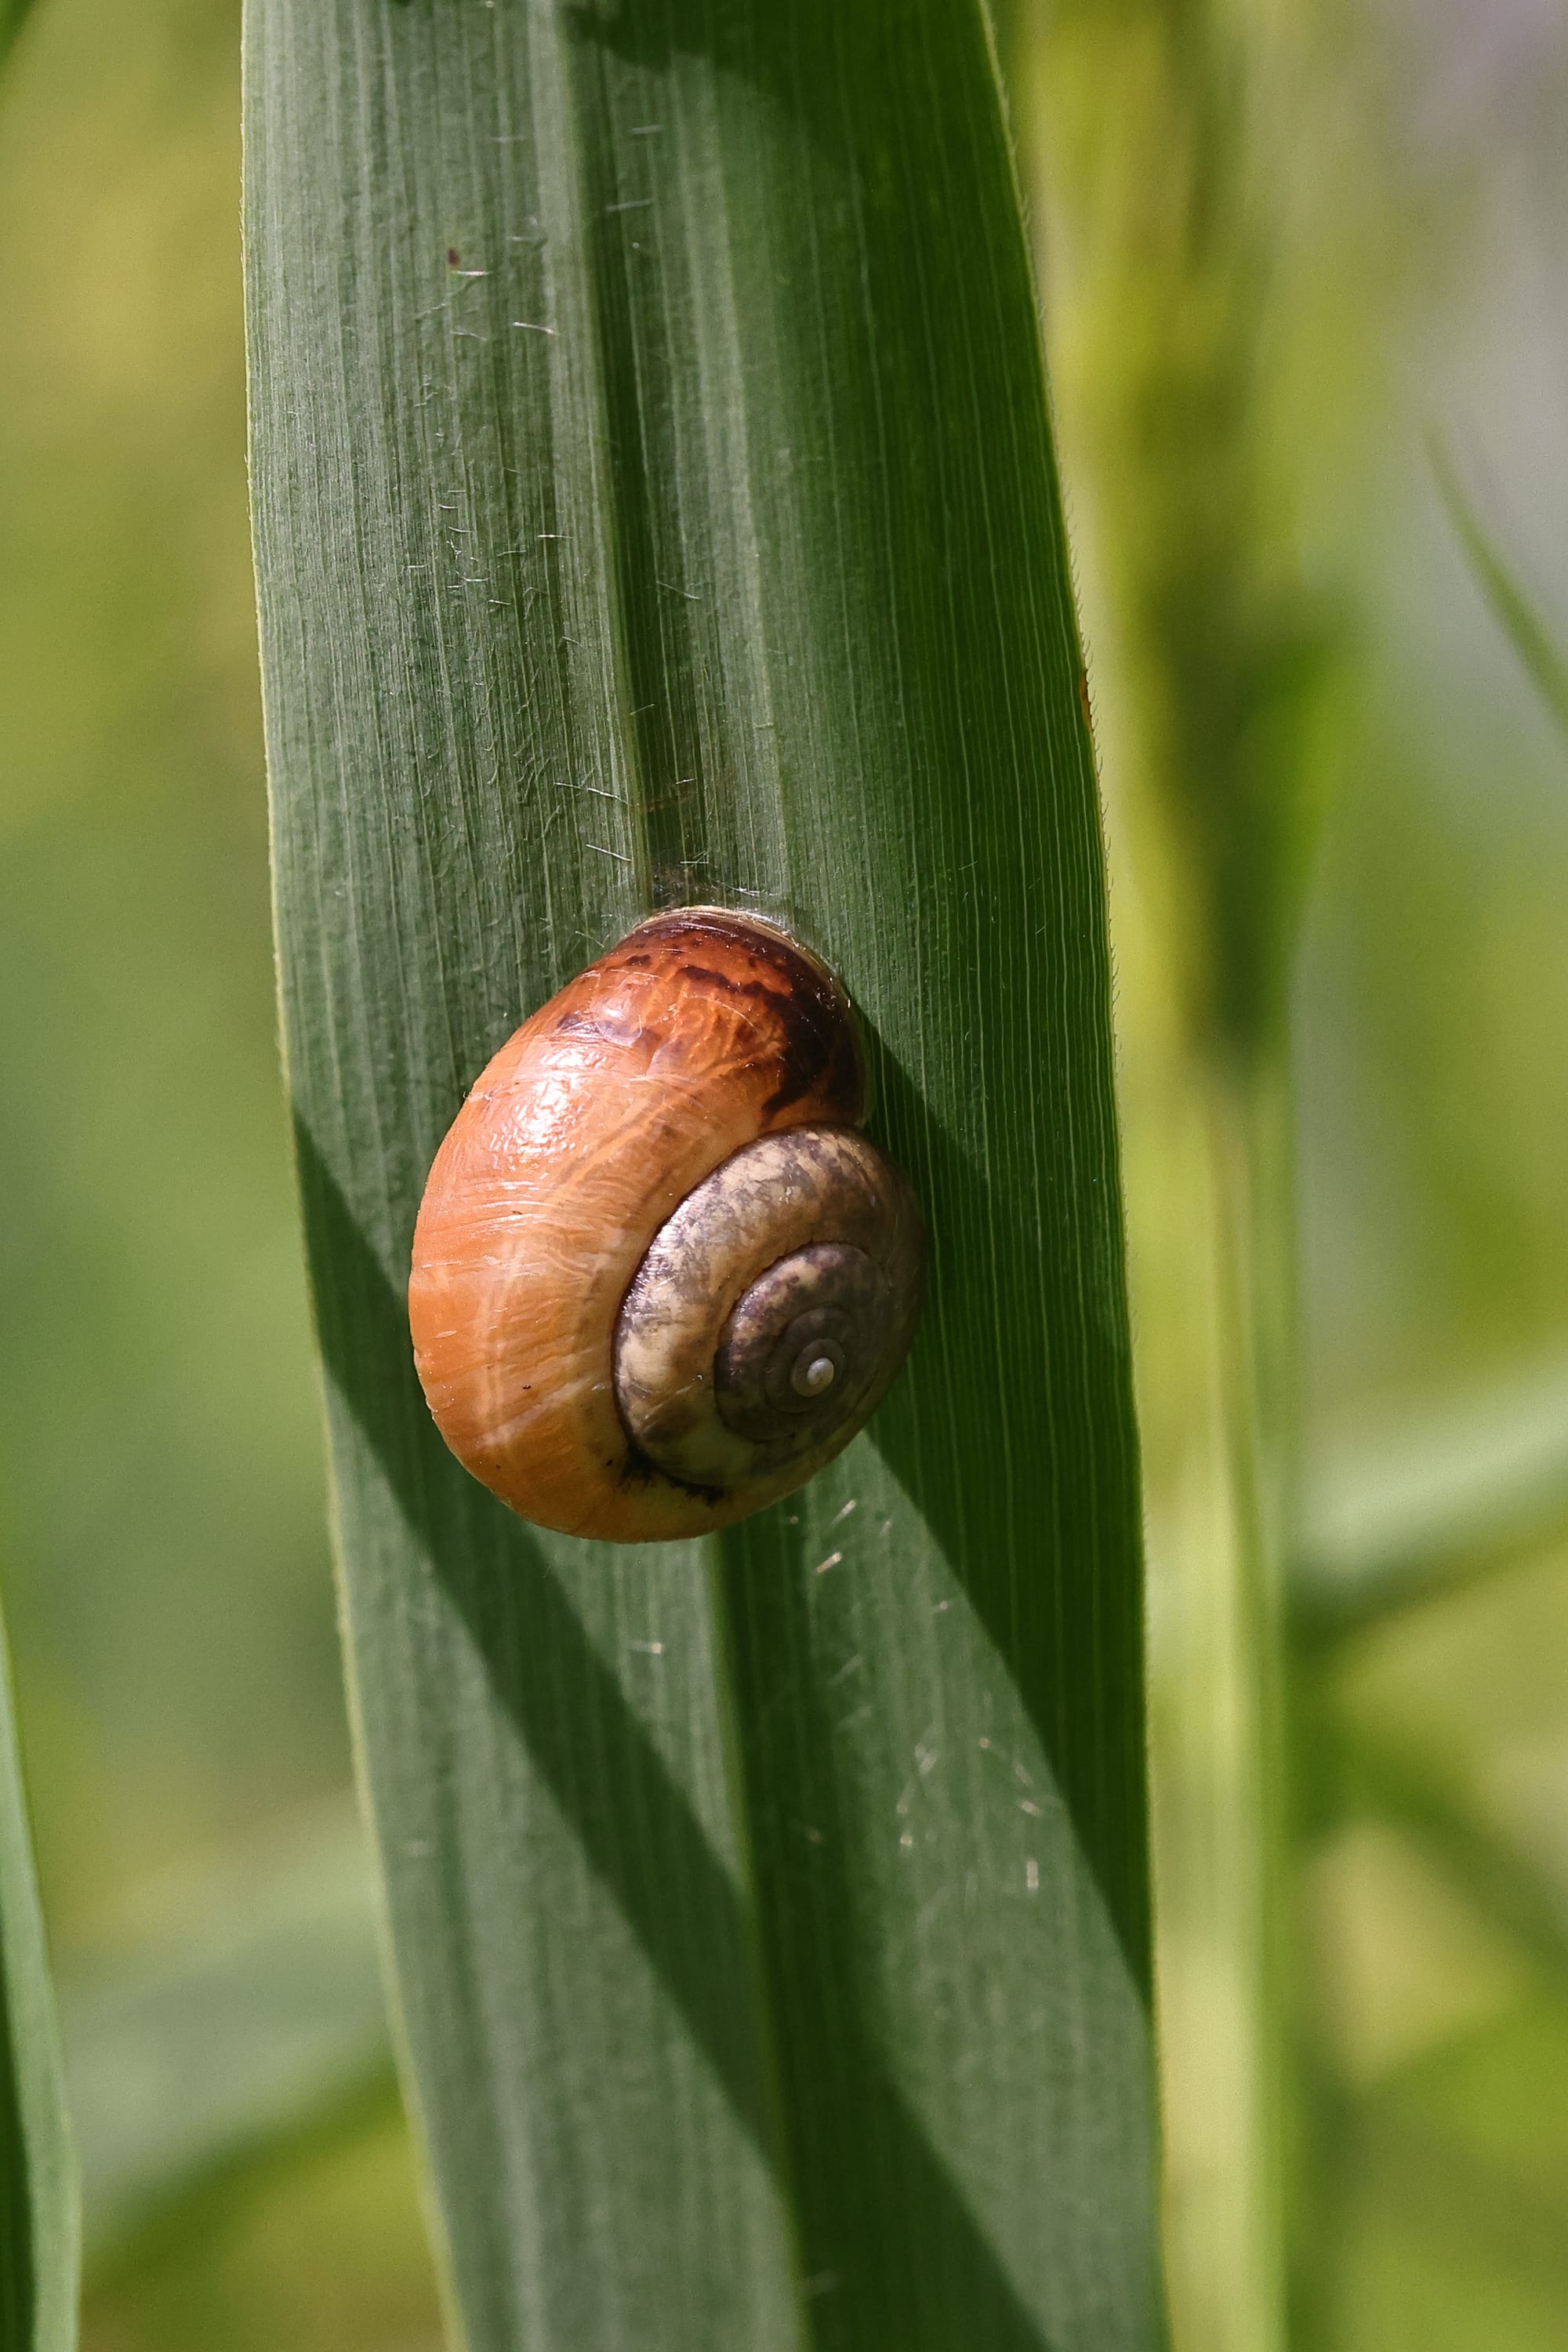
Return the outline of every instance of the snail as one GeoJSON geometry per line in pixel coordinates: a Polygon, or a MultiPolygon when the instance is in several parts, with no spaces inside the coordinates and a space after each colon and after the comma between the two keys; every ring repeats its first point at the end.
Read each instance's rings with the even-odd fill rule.
{"type": "Polygon", "coordinates": [[[859,1129],[867,1093],[859,1040],[847,993],[827,969],[779,929],[751,917],[697,907],[645,920],[523,1024],[483,1071],[435,1157],[416,1223],[408,1301],[416,1370],[444,1440],[469,1471],[528,1521],[577,1535],[630,1542],[703,1535],[751,1514],[806,1481],[848,1443],[880,1401],[911,1343],[922,1297],[923,1224],[910,1184],[859,1129]]]}

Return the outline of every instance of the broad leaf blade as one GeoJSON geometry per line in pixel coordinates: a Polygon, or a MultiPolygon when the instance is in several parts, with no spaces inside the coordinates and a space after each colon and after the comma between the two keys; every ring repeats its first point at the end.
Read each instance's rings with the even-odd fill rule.
{"type": "Polygon", "coordinates": [[[76,2341],[79,2230],[76,2178],[65,2108],[58,2043],[43,1927],[36,1889],[13,1719],[8,1663],[0,1633],[0,2345],[5,2352],[69,2352],[76,2341]]]}
{"type": "Polygon", "coordinates": [[[361,1750],[387,1873],[406,2034],[471,2351],[633,2345],[1118,2352],[1157,2343],[1136,1475],[1122,1290],[1100,835],[1026,254],[980,13],[968,5],[468,9],[450,0],[251,0],[247,89],[257,526],[287,1033],[330,1404],[361,1750]],[[445,1456],[414,1382],[401,1297],[419,1185],[465,1087],[516,1021],[650,904],[707,897],[783,915],[839,964],[868,1018],[885,1135],[921,1188],[934,1239],[929,1327],[879,1423],[809,1495],[716,1546],[617,1554],[522,1529],[445,1456]]]}

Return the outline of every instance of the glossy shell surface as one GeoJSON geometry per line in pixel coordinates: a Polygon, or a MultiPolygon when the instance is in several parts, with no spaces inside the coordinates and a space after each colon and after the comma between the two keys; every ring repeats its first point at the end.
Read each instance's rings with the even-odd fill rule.
{"type": "Polygon", "coordinates": [[[905,1181],[857,1133],[866,1089],[854,1020],[843,991],[823,966],[773,927],[718,910],[689,909],[644,922],[521,1025],[483,1072],[436,1157],[416,1226],[408,1306],[419,1377],[442,1435],[469,1470],[528,1520],[573,1533],[629,1542],[689,1536],[727,1525],[796,1486],[850,1438],[898,1367],[919,1309],[920,1215],[905,1181]],[[710,1335],[695,1341],[698,1386],[710,1342],[720,1421],[709,1410],[695,1456],[664,1442],[655,1360],[668,1307],[710,1335]],[[673,1221],[711,1177],[767,1138],[797,1139],[777,1164],[750,1163],[710,1220],[673,1221]],[[881,1320],[892,1360],[853,1364],[854,1330],[881,1320]],[[841,1429],[821,1405],[822,1390],[865,1407],[841,1429]],[[764,1282],[751,1319],[742,1307],[761,1277],[805,1251],[794,1273],[764,1282]],[[662,1234],[669,1244],[637,1297],[633,1289],[662,1234]],[[813,1249],[855,1253],[842,1266],[810,1257],[813,1249]],[[846,1181],[824,1218],[824,1187],[833,1174],[846,1181]],[[651,1419],[633,1435],[639,1391],[651,1419]]]}

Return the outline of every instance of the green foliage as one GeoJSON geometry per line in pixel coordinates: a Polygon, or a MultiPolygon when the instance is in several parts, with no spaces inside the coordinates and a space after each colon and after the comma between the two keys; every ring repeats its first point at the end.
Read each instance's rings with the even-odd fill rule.
{"type": "Polygon", "coordinates": [[[449,2352],[432,2288],[426,2235],[402,2118],[387,2077],[380,2093],[372,2091],[307,2134],[291,2134],[251,2164],[209,2182],[198,2195],[121,2247],[108,2266],[93,2265],[84,2314],[84,2352],[274,2352],[284,2344],[300,2352],[449,2352]]]}
{"type": "Polygon", "coordinates": [[[181,1897],[166,1888],[156,1931],[65,1985],[61,2017],[73,2112],[82,2151],[86,2232],[91,2275],[137,2261],[252,2174],[365,2108],[384,2107],[390,2071],[368,1856],[353,1810],[344,1803],[205,1875],[181,1897]]]}
{"type": "Polygon", "coordinates": [[[13,1723],[9,1664],[0,1638],[0,2345],[5,2352],[69,2352],[75,2342],[79,2228],[75,2170],[65,2109],[59,2051],[42,1921],[38,1910],[13,1723]]]}
{"type": "Polygon", "coordinates": [[[1560,726],[1568,730],[1568,663],[1464,492],[1447,450],[1434,439],[1429,445],[1435,479],[1475,578],[1530,677],[1560,726]]]}
{"type": "MultiPolygon", "coordinates": [[[[1203,2177],[1196,2200],[1172,2192],[1173,2294],[1178,2332],[1225,2352],[1276,2352],[1287,2326],[1293,2101],[1286,1709],[1279,1601],[1293,1472],[1297,1353],[1288,1035],[1292,966],[1319,816],[1317,731],[1331,669],[1329,616],[1301,582],[1290,518],[1292,484],[1280,466],[1270,331],[1284,208],[1257,151],[1258,35],[1251,18],[1225,0],[1014,0],[1009,44],[1036,180],[1048,213],[1041,253],[1065,451],[1083,523],[1096,698],[1106,717],[1107,777],[1138,908],[1131,953],[1157,962],[1159,1136],[1131,1158],[1133,1230],[1162,1229],[1156,1292],[1138,1298],[1142,1411],[1158,1496],[1209,1495],[1155,1566],[1182,1629],[1183,1680],[1166,1700],[1184,1761],[1164,1793],[1167,1950],[1223,1949],[1232,1971],[1223,2097],[1172,2109],[1172,2179],[1203,2177]]],[[[1209,2030],[1216,2007],[1205,1977],[1190,2009],[1173,1992],[1163,2009],[1167,2034],[1209,2030]]]]}
{"type": "Polygon", "coordinates": [[[1544,1548],[1568,1526],[1568,1366],[1560,1358],[1510,1379],[1497,1381],[1440,1412],[1429,1407],[1400,1426],[1374,1426],[1318,1464],[1305,1488],[1292,1569],[1290,1608],[1294,1638],[1303,1649],[1352,1639],[1461,1581],[1544,1548]]]}
{"type": "MultiPolygon", "coordinates": [[[[1143,472],[1170,461],[1220,499],[1194,551],[1228,545],[1234,588],[1289,586],[1296,541],[1277,504],[1317,466],[1297,513],[1321,572],[1374,583],[1356,633],[1363,695],[1329,709],[1344,787],[1317,868],[1308,956],[1293,984],[1307,1216],[1307,1508],[1294,1634],[1311,1634],[1302,1711],[1313,1802],[1300,1849],[1299,1946],[1312,1959],[1317,2062],[1335,2088],[1331,2199],[1314,2252],[1334,2352],[1554,2352],[1564,2339],[1568,2005],[1553,1924],[1568,1917],[1562,1835],[1568,1563],[1558,1531],[1563,1428],[1568,804],[1538,687],[1493,642],[1551,652],[1565,595],[1550,526],[1534,536],[1529,590],[1497,516],[1548,512],[1561,129],[1551,75],[1531,77],[1530,105],[1491,102],[1498,59],[1527,52],[1465,31],[1464,71],[1452,75],[1453,11],[1414,20],[1393,60],[1375,45],[1401,12],[1332,11],[1329,104],[1298,68],[1302,31],[1323,12],[1170,2],[1165,42],[1203,34],[1235,91],[1271,78],[1282,111],[1255,178],[1237,170],[1237,110],[1194,100],[1194,118],[1232,143],[1207,170],[1215,265],[1271,247],[1224,331],[1192,268],[1178,131],[1157,118],[1150,0],[1031,6],[1017,54],[1059,103],[1058,163],[1091,163],[1105,204],[1097,245],[1053,197],[1041,228],[1058,275],[1048,318],[1118,886],[1121,1108],[1136,1179],[1140,1374],[1152,1538],[1166,2188],[1183,2244],[1222,2292],[1183,2344],[1258,2352],[1238,2282],[1258,2274],[1251,2211],[1217,2195],[1211,2162],[1239,2105],[1250,1854],[1216,1833],[1208,1766],[1233,1762],[1255,1685],[1225,1612],[1231,1570],[1225,1468],[1188,1444],[1215,1385],[1209,1194],[1173,1099],[1190,1116],[1193,1072],[1170,1045],[1175,1009],[1201,1003],[1158,940],[1166,903],[1125,820],[1158,776],[1139,774],[1144,690],[1125,671],[1108,573],[1141,561],[1141,535],[1184,511],[1143,472]],[[1123,432],[1134,360],[1177,384],[1206,341],[1215,369],[1244,339],[1248,396],[1211,468],[1199,430],[1206,413],[1146,412],[1152,444],[1123,432]],[[1509,593],[1468,567],[1419,457],[1430,415],[1460,415],[1466,500],[1509,593]],[[1076,340],[1095,270],[1125,296],[1126,339],[1076,340]],[[1272,238],[1278,206],[1323,236],[1331,299],[1299,246],[1272,238]],[[1116,547],[1100,536],[1093,440],[1105,426],[1116,547]],[[1368,163],[1382,115],[1398,152],[1381,178],[1368,163]],[[1510,276],[1536,223],[1545,267],[1510,276]]],[[[370,1923],[310,1916],[270,1868],[279,1838],[345,1769],[292,1203],[278,1113],[247,553],[235,190],[238,0],[65,0],[28,12],[0,115],[0,1548],[16,1649],[35,1828],[86,2178],[91,2352],[436,2352],[412,2169],[399,2126],[354,2074],[371,1996],[370,1923]],[[212,1919],[186,1892],[216,1874],[212,1919]]],[[[1315,759],[1310,668],[1264,731],[1281,774],[1315,759]]],[[[1268,635],[1242,592],[1227,605],[1194,572],[1194,607],[1268,635]]],[[[1194,677],[1223,687],[1236,653],[1221,637],[1198,644],[1194,677]]],[[[1215,942],[1196,933],[1195,898],[1172,889],[1200,978],[1215,942]]],[[[1149,550],[1182,619],[1180,550],[1149,550]]],[[[1513,29],[1563,55],[1549,11],[1513,29]]]]}
{"type": "Polygon", "coordinates": [[[0,0],[0,61],[3,61],[25,18],[29,11],[30,0],[0,0]]]}
{"type": "Polygon", "coordinates": [[[1052,294],[1052,359],[1063,394],[1067,442],[1083,481],[1108,601],[1105,688],[1117,710],[1127,770],[1117,785],[1173,867],[1174,904],[1166,950],[1191,1031],[1201,1046],[1248,1058],[1277,1050],[1310,853],[1319,820],[1314,727],[1333,642],[1331,616],[1300,582],[1271,409],[1271,305],[1283,210],[1254,152],[1256,37],[1245,16],[1218,0],[1013,0],[1008,13],[1023,119],[1034,131],[1037,173],[1051,194],[1053,235],[1043,254],[1052,294]]]}
{"type": "Polygon", "coordinates": [[[287,1041],[330,1409],[358,1734],[387,1880],[411,2068],[471,2351],[623,2344],[1120,2352],[1157,2344],[1136,1466],[1121,1273],[1100,841],[1026,258],[980,12],[968,5],[480,11],[446,0],[253,0],[247,37],[247,207],[256,512],[287,1041]],[[423,1173],[465,1087],[516,1021],[649,904],[709,897],[784,915],[842,969],[867,1019],[882,1135],[920,1187],[934,1238],[928,1328],[879,1425],[805,1495],[715,1545],[617,1555],[523,1529],[444,1454],[414,1383],[401,1295],[423,1173]]]}

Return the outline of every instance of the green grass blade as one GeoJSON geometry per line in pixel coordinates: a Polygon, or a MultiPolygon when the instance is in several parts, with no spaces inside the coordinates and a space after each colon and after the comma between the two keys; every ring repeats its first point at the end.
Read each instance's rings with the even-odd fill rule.
{"type": "Polygon", "coordinates": [[[1026,257],[981,16],[971,5],[470,9],[449,0],[250,0],[247,192],[256,513],[288,1048],[329,1401],[360,1748],[386,1872],[407,2045],[470,2352],[743,2343],[750,2352],[1141,2352],[1158,2344],[1137,1503],[1114,1129],[1101,849],[1026,257]],[[518,1018],[652,902],[714,898],[784,915],[838,962],[868,1017],[883,1133],[922,1190],[935,1242],[928,1328],[879,1426],[803,1498],[714,1547],[625,1554],[538,1536],[510,1520],[443,1453],[413,1379],[401,1293],[421,1181],[466,1086],[518,1018]]]}
{"type": "Polygon", "coordinates": [[[36,1888],[13,1718],[8,1662],[0,1633],[0,2352],[69,2352],[76,2341],[79,2230],[77,2183],[65,2107],[58,2035],[43,1927],[36,1888]]]}
{"type": "Polygon", "coordinates": [[[1549,1542],[1568,1524],[1568,1360],[1559,1356],[1403,1422],[1372,1430],[1323,1453],[1304,1485],[1302,1521],[1289,1597],[1292,1637],[1306,1649],[1349,1642],[1456,1585],[1549,1542]]]}
{"type": "Polygon", "coordinates": [[[175,2213],[203,2203],[217,2185],[268,2164],[273,2150],[311,2137],[321,2119],[363,2106],[367,2084],[380,2090],[391,2070],[367,1853],[362,1824],[346,1802],[243,1858],[163,1893],[158,1929],[60,1989],[67,2074],[80,2148],[87,2246],[95,2276],[109,2252],[121,2258],[150,2231],[162,2238],[175,2213]]]}
{"type": "Polygon", "coordinates": [[[1210,0],[1009,0],[1000,12],[1021,139],[1038,195],[1062,441],[1085,517],[1096,686],[1105,699],[1111,795],[1129,875],[1126,961],[1149,977],[1130,992],[1134,1255],[1142,1261],[1142,1398],[1164,1540],[1159,1573],[1173,1669],[1161,1694],[1161,1869],[1171,1889],[1163,1982],[1171,2161],[1167,2210],[1174,2329],[1206,2352],[1300,2352],[1314,2330],[1290,2315],[1315,2294],[1320,2266],[1300,2221],[1314,2131],[1295,2082],[1292,2015],[1301,1957],[1289,1932],[1290,1689],[1281,1670],[1280,1567],[1293,1507],[1298,1340],[1289,1067],[1292,967],[1321,806],[1321,728],[1338,669],[1335,611],[1302,580],[1280,429],[1279,354],[1290,221],[1268,145],[1268,96],[1291,47],[1281,22],[1210,0]]]}
{"type": "Polygon", "coordinates": [[[1420,1752],[1401,1738],[1341,1726],[1342,1782],[1338,1793],[1344,1813],[1364,1812],[1398,1829],[1476,1909],[1492,1929],[1507,1935],[1540,1968],[1560,1984],[1568,1979],[1568,1888],[1543,1859],[1530,1853],[1480,1802],[1448,1760],[1420,1752]]]}
{"type": "Polygon", "coordinates": [[[1436,483],[1477,583],[1547,707],[1560,726],[1568,730],[1568,662],[1542,621],[1484,525],[1460,483],[1449,455],[1435,436],[1427,444],[1436,483]]]}
{"type": "Polygon", "coordinates": [[[30,15],[31,0],[0,0],[0,62],[5,60],[24,21],[30,15]]]}

